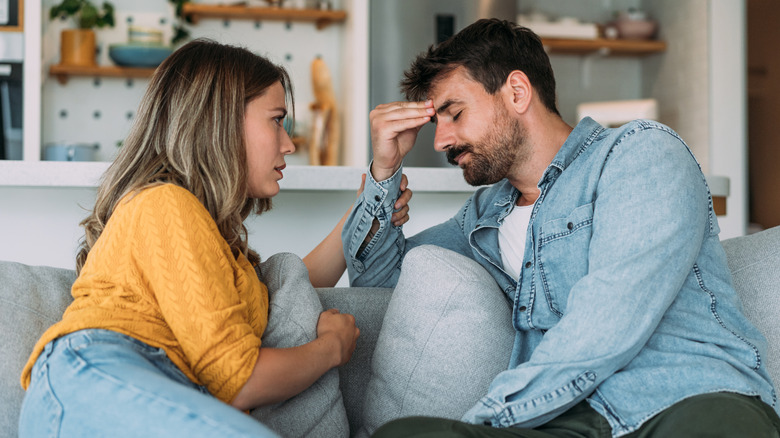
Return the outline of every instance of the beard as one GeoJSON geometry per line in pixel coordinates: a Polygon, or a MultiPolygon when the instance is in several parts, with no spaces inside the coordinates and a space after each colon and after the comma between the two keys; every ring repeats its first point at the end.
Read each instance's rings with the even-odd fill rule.
{"type": "Polygon", "coordinates": [[[473,144],[467,143],[449,148],[446,153],[448,162],[457,166],[456,157],[465,152],[470,154],[468,162],[463,165],[463,172],[464,178],[469,185],[477,186],[493,184],[508,176],[512,168],[518,163],[527,159],[526,132],[518,120],[510,118],[505,111],[500,111],[494,119],[492,128],[482,139],[473,144]]]}

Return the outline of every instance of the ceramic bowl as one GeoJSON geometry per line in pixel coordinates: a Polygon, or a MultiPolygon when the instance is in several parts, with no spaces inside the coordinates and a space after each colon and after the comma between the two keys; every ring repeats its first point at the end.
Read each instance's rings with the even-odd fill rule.
{"type": "Polygon", "coordinates": [[[114,44],[110,45],[108,54],[110,59],[118,65],[129,67],[156,67],[168,56],[174,51],[171,47],[152,44],[139,44],[114,44]]]}
{"type": "Polygon", "coordinates": [[[657,25],[656,21],[648,20],[619,19],[613,23],[617,31],[619,37],[625,39],[644,40],[653,38],[656,31],[657,25]]]}

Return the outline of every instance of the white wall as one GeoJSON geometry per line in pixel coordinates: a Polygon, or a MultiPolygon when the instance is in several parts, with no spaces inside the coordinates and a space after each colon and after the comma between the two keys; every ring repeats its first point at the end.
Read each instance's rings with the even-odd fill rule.
{"type": "Polygon", "coordinates": [[[747,142],[747,124],[746,45],[746,0],[709,0],[709,33],[710,109],[709,133],[710,140],[710,165],[709,169],[712,174],[725,176],[730,179],[730,195],[727,200],[727,215],[719,218],[722,239],[746,234],[748,221],[747,142]]]}

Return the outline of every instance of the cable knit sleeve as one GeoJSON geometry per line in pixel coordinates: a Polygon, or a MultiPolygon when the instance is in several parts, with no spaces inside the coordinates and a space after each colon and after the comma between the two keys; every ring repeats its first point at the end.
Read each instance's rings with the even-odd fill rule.
{"type": "Polygon", "coordinates": [[[165,185],[142,191],[133,202],[137,237],[131,240],[135,261],[141,278],[152,292],[162,316],[179,345],[189,370],[214,396],[229,403],[247,381],[256,363],[261,342],[260,338],[267,322],[267,291],[257,278],[252,267],[242,254],[236,259],[205,208],[189,191],[173,185],[165,185]]]}

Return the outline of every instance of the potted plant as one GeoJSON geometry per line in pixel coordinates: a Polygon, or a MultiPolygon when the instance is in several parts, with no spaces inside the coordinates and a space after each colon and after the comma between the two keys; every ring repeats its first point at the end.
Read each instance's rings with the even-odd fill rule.
{"type": "Polygon", "coordinates": [[[96,40],[94,28],[113,27],[115,23],[113,3],[104,2],[99,10],[90,0],[63,0],[62,2],[52,7],[50,11],[50,19],[72,17],[76,21],[77,29],[64,29],[61,34],[61,65],[92,66],[96,65],[96,40]]]}

